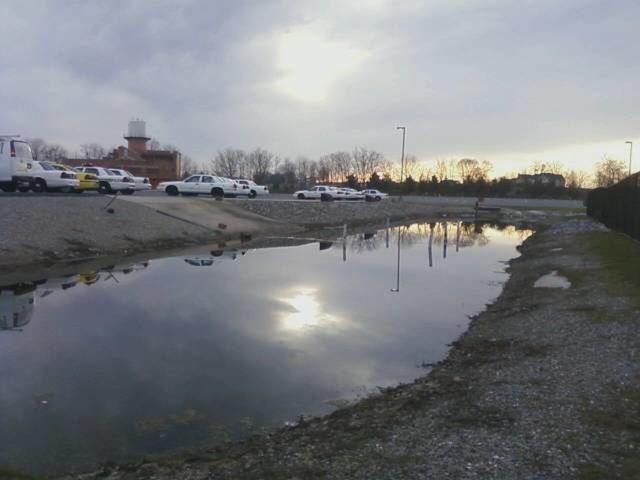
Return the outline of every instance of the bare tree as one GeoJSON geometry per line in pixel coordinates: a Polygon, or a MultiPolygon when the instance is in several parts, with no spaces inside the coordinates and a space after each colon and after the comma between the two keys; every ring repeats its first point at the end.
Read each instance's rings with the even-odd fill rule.
{"type": "Polygon", "coordinates": [[[42,152],[47,148],[47,143],[43,139],[39,138],[33,138],[31,139],[26,139],[27,143],[29,143],[31,147],[32,153],[34,160],[42,159],[42,152]]]}
{"type": "Polygon", "coordinates": [[[66,149],[61,145],[57,144],[46,144],[46,146],[39,152],[38,156],[38,160],[42,161],[59,162],[64,162],[68,157],[68,153],[66,149]]]}
{"type": "Polygon", "coordinates": [[[339,152],[334,152],[329,155],[330,160],[334,177],[334,181],[340,182],[344,182],[349,175],[353,172],[353,162],[352,157],[350,153],[345,151],[337,151],[339,152]]]}
{"type": "Polygon", "coordinates": [[[590,180],[590,175],[586,172],[582,170],[572,170],[565,173],[567,187],[572,188],[585,188],[589,184],[590,180]]]}
{"type": "Polygon", "coordinates": [[[484,160],[481,162],[475,159],[464,158],[458,161],[457,164],[457,168],[459,177],[462,182],[473,183],[488,180],[490,171],[493,169],[493,165],[488,161],[484,160]]]}
{"type": "Polygon", "coordinates": [[[219,175],[232,178],[243,176],[246,174],[247,168],[247,155],[244,150],[227,148],[221,151],[218,151],[211,163],[213,172],[219,175]]]}
{"type": "Polygon", "coordinates": [[[100,159],[106,156],[106,149],[101,145],[97,143],[85,143],[80,146],[81,152],[85,159],[100,159]]]}
{"type": "Polygon", "coordinates": [[[266,150],[259,148],[257,148],[248,155],[248,164],[254,180],[258,183],[266,183],[273,164],[274,154],[266,150]]]}
{"type": "Polygon", "coordinates": [[[625,178],[626,174],[626,167],[625,162],[608,157],[605,157],[602,161],[597,163],[595,167],[595,174],[594,172],[595,182],[597,187],[607,187],[616,183],[625,178]]]}
{"type": "Polygon", "coordinates": [[[386,164],[384,156],[379,152],[361,147],[354,149],[352,156],[353,160],[354,173],[357,179],[361,182],[366,182],[372,174],[382,170],[386,164]]]}
{"type": "Polygon", "coordinates": [[[317,173],[317,177],[320,182],[327,183],[332,183],[334,175],[334,168],[330,155],[324,155],[318,159],[317,166],[318,164],[317,173]]]}
{"type": "Polygon", "coordinates": [[[199,169],[197,164],[189,155],[183,154],[181,156],[181,178],[185,178],[191,175],[196,174],[199,169]]]}
{"type": "Polygon", "coordinates": [[[150,149],[148,150],[160,150],[161,146],[160,147],[160,142],[156,139],[152,138],[149,142],[148,148],[150,149]]]}
{"type": "Polygon", "coordinates": [[[445,159],[437,159],[434,170],[434,176],[436,176],[439,182],[448,179],[452,176],[452,172],[450,166],[452,162],[445,159]]]}

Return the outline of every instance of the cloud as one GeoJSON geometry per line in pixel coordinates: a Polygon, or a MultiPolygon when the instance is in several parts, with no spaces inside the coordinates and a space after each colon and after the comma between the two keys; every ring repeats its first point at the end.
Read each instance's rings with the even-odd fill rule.
{"type": "Polygon", "coordinates": [[[312,155],[365,144],[395,158],[398,148],[396,123],[408,125],[408,150],[425,160],[460,155],[507,161],[583,143],[598,145],[640,132],[638,84],[640,67],[634,60],[638,34],[633,19],[640,15],[640,5],[630,0],[611,5],[589,0],[507,2],[500,0],[390,2],[383,0],[296,2],[290,1],[140,1],[82,2],[69,0],[58,2],[33,1],[27,10],[14,2],[3,2],[0,10],[11,45],[4,53],[10,68],[0,69],[0,101],[3,106],[0,129],[60,142],[73,149],[84,142],[119,143],[128,120],[139,115],[147,119],[149,132],[164,143],[174,143],[202,162],[224,146],[269,148],[285,156],[312,155]]]}

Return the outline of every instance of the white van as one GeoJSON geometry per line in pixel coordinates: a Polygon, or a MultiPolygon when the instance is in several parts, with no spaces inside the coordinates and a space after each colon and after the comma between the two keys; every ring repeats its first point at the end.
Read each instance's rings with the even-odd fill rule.
{"type": "Polygon", "coordinates": [[[17,136],[4,136],[0,135],[0,189],[9,192],[19,189],[25,191],[29,189],[31,178],[30,172],[33,159],[31,149],[28,143],[19,139],[17,136]]]}

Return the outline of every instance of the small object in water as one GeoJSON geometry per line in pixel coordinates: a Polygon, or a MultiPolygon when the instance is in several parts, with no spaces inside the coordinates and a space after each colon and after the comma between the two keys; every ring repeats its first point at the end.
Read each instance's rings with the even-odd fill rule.
{"type": "Polygon", "coordinates": [[[225,229],[227,228],[227,225],[223,223],[219,223],[218,226],[219,228],[224,230],[225,229]]]}
{"type": "Polygon", "coordinates": [[[112,214],[116,213],[115,212],[113,208],[108,208],[106,209],[107,213],[112,214]]]}
{"type": "Polygon", "coordinates": [[[241,242],[246,242],[251,240],[252,239],[252,235],[247,233],[241,232],[240,234],[240,238],[241,242]]]}

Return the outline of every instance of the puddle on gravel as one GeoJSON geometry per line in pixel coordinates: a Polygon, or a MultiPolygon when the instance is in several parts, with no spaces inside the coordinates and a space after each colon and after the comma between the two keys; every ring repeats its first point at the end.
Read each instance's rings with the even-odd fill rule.
{"type": "Polygon", "coordinates": [[[0,288],[0,465],[38,474],[80,471],[103,461],[136,461],[149,454],[159,454],[252,435],[297,419],[301,415],[322,415],[353,399],[424,374],[421,366],[444,358],[450,344],[467,328],[467,316],[476,313],[499,294],[506,277],[503,261],[518,255],[516,247],[531,232],[501,227],[448,222],[405,226],[292,247],[210,252],[88,271],[62,278],[44,278],[0,288]]]}
{"type": "Polygon", "coordinates": [[[570,281],[565,277],[561,275],[556,271],[553,271],[548,274],[542,276],[536,280],[534,284],[534,288],[542,288],[563,289],[567,289],[571,287],[570,281]]]}

